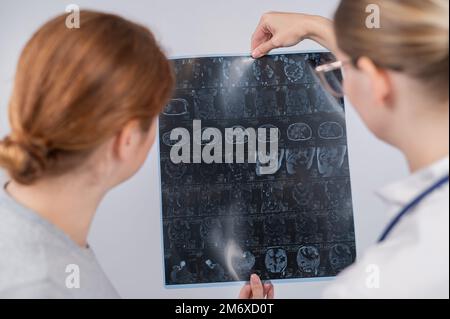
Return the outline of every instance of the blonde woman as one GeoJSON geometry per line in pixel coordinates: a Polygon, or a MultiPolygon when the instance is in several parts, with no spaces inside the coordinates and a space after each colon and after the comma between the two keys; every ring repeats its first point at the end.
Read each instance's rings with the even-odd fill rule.
{"type": "MultiPolygon", "coordinates": [[[[352,266],[345,270],[325,292],[324,297],[333,298],[449,298],[449,292],[449,46],[449,0],[342,0],[338,8],[333,22],[321,17],[302,14],[282,13],[268,13],[263,16],[252,39],[252,55],[257,59],[275,48],[291,46],[305,39],[315,40],[335,53],[337,62],[317,68],[326,87],[335,95],[346,95],[370,130],[379,138],[399,149],[406,158],[411,172],[410,176],[387,187],[380,192],[381,196],[389,205],[392,221],[380,237],[380,241],[371,248],[352,266]],[[381,15],[380,28],[368,28],[366,22],[368,5],[378,5],[381,15]],[[344,84],[338,83],[333,75],[336,70],[342,70],[345,77],[344,84]],[[372,282],[368,272],[377,270],[379,278],[372,282]]],[[[257,276],[253,274],[249,284],[242,287],[240,298],[272,298],[274,294],[272,285],[263,285],[257,276]]]]}

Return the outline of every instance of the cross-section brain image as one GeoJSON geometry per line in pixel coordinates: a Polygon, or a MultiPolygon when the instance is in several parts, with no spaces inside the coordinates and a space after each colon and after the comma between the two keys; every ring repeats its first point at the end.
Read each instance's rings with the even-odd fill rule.
{"type": "Polygon", "coordinates": [[[353,263],[356,257],[354,224],[346,128],[344,99],[335,97],[322,86],[314,71],[315,67],[335,60],[334,56],[326,52],[307,52],[288,54],[275,54],[256,59],[246,56],[223,56],[179,58],[172,60],[176,77],[176,90],[159,117],[159,173],[161,189],[162,245],[164,260],[164,284],[178,289],[186,285],[216,285],[236,281],[248,281],[251,274],[256,273],[264,280],[312,280],[334,276],[353,263]],[[189,162],[172,162],[172,151],[178,152],[181,148],[189,154],[189,162]],[[189,138],[178,136],[170,137],[175,128],[190,133],[189,138]]]}
{"type": "Polygon", "coordinates": [[[223,267],[220,264],[213,261],[209,259],[207,259],[202,266],[203,274],[204,277],[209,281],[216,282],[220,282],[225,281],[225,271],[223,267]]]}
{"type": "Polygon", "coordinates": [[[325,177],[329,177],[335,174],[339,173],[340,169],[341,169],[345,162],[345,157],[347,150],[347,146],[335,146],[331,147],[319,147],[317,150],[317,160],[319,172],[321,174],[325,177]]]}
{"type": "Polygon", "coordinates": [[[320,124],[318,132],[319,137],[323,139],[338,139],[344,136],[344,131],[342,127],[339,123],[335,122],[325,122],[321,124],[320,124]]]}
{"type": "Polygon", "coordinates": [[[172,282],[178,284],[189,284],[195,282],[193,274],[188,270],[188,269],[185,261],[181,261],[180,264],[172,266],[172,271],[170,277],[172,282]]]}
{"type": "Polygon", "coordinates": [[[179,179],[183,177],[187,170],[187,166],[184,164],[175,164],[169,161],[168,161],[164,164],[166,164],[164,168],[165,169],[165,173],[170,177],[174,179],[179,179]]]}
{"type": "Polygon", "coordinates": [[[308,65],[305,65],[304,61],[295,59],[295,57],[281,56],[280,59],[284,62],[284,66],[283,69],[286,77],[289,82],[293,83],[297,83],[301,82],[305,74],[305,69],[308,65]]]}
{"type": "Polygon", "coordinates": [[[223,106],[223,110],[227,115],[228,113],[230,118],[240,118],[244,116],[246,109],[246,99],[247,89],[237,88],[223,88],[221,91],[221,102],[223,106]]]}
{"type": "Polygon", "coordinates": [[[303,172],[307,171],[311,169],[315,158],[316,150],[314,147],[304,147],[302,148],[291,148],[286,150],[286,167],[288,175],[295,175],[299,172],[303,172]]]}
{"type": "Polygon", "coordinates": [[[318,273],[320,262],[320,256],[319,251],[316,247],[312,246],[303,246],[299,248],[297,256],[297,263],[300,271],[311,274],[317,275],[318,273]]]}
{"type": "Polygon", "coordinates": [[[312,130],[310,126],[308,124],[304,123],[294,123],[289,126],[287,132],[288,139],[292,141],[306,141],[312,138],[312,130]]]}
{"type": "Polygon", "coordinates": [[[331,249],[329,253],[329,261],[333,270],[338,271],[340,271],[352,263],[353,259],[353,253],[350,247],[344,244],[335,244],[331,249]]]}
{"type": "Polygon", "coordinates": [[[286,87],[288,86],[282,88],[282,92],[284,93],[285,102],[286,106],[286,111],[287,115],[298,116],[312,113],[312,107],[311,102],[309,98],[307,89],[303,87],[298,88],[286,87]]]}
{"type": "Polygon", "coordinates": [[[165,116],[171,117],[182,116],[188,114],[188,108],[189,104],[188,101],[182,98],[175,98],[170,101],[165,108],[162,113],[165,116]]]}
{"type": "Polygon", "coordinates": [[[264,117],[270,117],[279,115],[278,101],[277,96],[278,91],[271,88],[261,88],[259,89],[252,89],[253,93],[255,102],[256,112],[257,116],[264,117]]]}
{"type": "Polygon", "coordinates": [[[209,246],[216,247],[222,246],[224,242],[223,239],[224,235],[223,232],[223,228],[220,220],[216,218],[207,217],[209,218],[204,219],[200,226],[200,235],[202,239],[203,247],[209,246]]]}
{"type": "Polygon", "coordinates": [[[210,119],[215,118],[218,111],[216,107],[216,98],[218,93],[217,89],[204,89],[194,90],[194,99],[195,111],[199,119],[210,119]]]}
{"type": "Polygon", "coordinates": [[[234,270],[239,276],[241,278],[246,278],[251,275],[252,270],[255,265],[256,259],[254,255],[249,251],[244,251],[243,253],[231,257],[232,259],[231,263],[234,270]]]}
{"type": "Polygon", "coordinates": [[[285,250],[281,248],[271,248],[266,252],[265,259],[265,265],[267,270],[271,273],[283,273],[285,270],[287,266],[288,260],[287,254],[285,250]]]}

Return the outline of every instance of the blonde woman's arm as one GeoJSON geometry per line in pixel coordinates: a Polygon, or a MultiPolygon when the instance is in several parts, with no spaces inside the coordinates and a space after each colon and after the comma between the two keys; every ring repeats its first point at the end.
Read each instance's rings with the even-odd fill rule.
{"type": "Polygon", "coordinates": [[[335,54],[339,51],[338,50],[332,21],[326,18],[320,16],[295,13],[270,12],[263,15],[252,37],[251,45],[252,57],[259,58],[267,54],[272,50],[277,48],[293,46],[306,39],[309,39],[317,42],[335,54]]]}

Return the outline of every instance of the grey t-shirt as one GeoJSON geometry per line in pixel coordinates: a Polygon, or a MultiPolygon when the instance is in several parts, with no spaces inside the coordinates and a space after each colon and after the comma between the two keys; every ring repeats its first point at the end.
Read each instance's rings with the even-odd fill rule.
{"type": "Polygon", "coordinates": [[[118,294],[100,267],[92,250],[88,248],[81,248],[64,233],[55,226],[32,211],[21,205],[8,195],[2,186],[0,192],[0,298],[119,298],[118,294]]]}

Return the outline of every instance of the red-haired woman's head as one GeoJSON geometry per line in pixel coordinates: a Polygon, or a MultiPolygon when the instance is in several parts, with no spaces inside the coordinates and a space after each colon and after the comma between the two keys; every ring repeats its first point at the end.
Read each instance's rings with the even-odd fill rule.
{"type": "Polygon", "coordinates": [[[61,175],[79,167],[83,167],[96,155],[95,163],[107,162],[116,164],[109,167],[117,171],[118,179],[126,179],[141,166],[155,137],[155,119],[170,97],[174,80],[170,64],[149,30],[144,27],[114,15],[88,11],[80,11],[81,25],[79,29],[67,29],[64,16],[57,17],[41,27],[24,48],[18,64],[13,93],[9,106],[11,133],[0,142],[0,165],[8,171],[13,180],[22,184],[31,184],[43,178],[61,175]]]}

